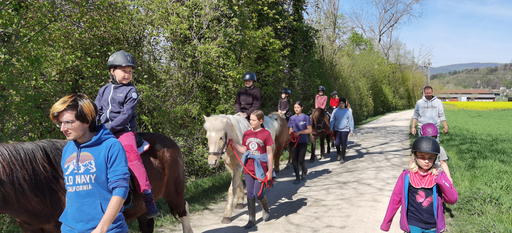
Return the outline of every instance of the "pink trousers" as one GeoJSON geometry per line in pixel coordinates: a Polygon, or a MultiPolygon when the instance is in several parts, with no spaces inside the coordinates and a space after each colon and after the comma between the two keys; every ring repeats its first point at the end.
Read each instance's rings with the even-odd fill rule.
{"type": "Polygon", "coordinates": [[[124,148],[125,149],[129,167],[132,171],[136,178],[139,184],[141,193],[144,191],[151,189],[151,185],[148,178],[146,171],[141,158],[137,150],[136,141],[134,132],[123,132],[115,134],[115,135],[121,143],[124,148]]]}

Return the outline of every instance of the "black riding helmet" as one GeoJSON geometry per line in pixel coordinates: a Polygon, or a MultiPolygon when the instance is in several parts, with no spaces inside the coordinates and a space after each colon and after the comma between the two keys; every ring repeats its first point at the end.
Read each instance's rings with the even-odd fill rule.
{"type": "MultiPolygon", "coordinates": [[[[111,68],[121,67],[124,66],[129,67],[136,68],[136,62],[134,58],[131,54],[126,52],[123,50],[115,52],[109,57],[107,65],[109,72],[111,68]]],[[[110,75],[112,84],[118,84],[117,80],[115,78],[111,73],[110,75]]]]}
{"type": "MultiPolygon", "coordinates": [[[[415,156],[415,161],[418,166],[416,152],[422,152],[426,153],[435,154],[436,156],[435,162],[437,159],[437,157],[440,152],[440,147],[437,141],[433,138],[429,136],[422,136],[418,138],[413,142],[413,143],[411,151],[415,156]]],[[[430,170],[433,166],[429,168],[430,170]]]]}
{"type": "Polygon", "coordinates": [[[257,82],[257,80],[256,75],[252,72],[246,72],[243,76],[242,80],[245,81],[247,81],[251,80],[255,82],[257,82]]]}
{"type": "Polygon", "coordinates": [[[114,53],[109,57],[107,66],[109,70],[112,68],[122,66],[127,66],[129,67],[136,68],[136,62],[134,58],[131,54],[126,52],[123,50],[114,53]]]}
{"type": "Polygon", "coordinates": [[[291,90],[289,88],[285,88],[281,90],[281,93],[285,93],[286,94],[291,95],[291,90]]]}
{"type": "Polygon", "coordinates": [[[325,92],[325,87],[321,86],[318,88],[318,91],[322,91],[325,92]]]}
{"type": "Polygon", "coordinates": [[[337,91],[333,91],[330,95],[332,96],[333,95],[338,95],[338,92],[337,91]]]}

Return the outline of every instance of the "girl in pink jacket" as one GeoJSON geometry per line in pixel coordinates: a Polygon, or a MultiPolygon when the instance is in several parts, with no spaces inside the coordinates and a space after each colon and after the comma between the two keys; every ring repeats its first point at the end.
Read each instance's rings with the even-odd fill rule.
{"type": "Polygon", "coordinates": [[[415,140],[412,147],[412,157],[416,163],[411,163],[408,170],[404,170],[400,176],[395,186],[382,224],[380,228],[384,231],[389,231],[394,216],[401,205],[400,229],[406,232],[414,233],[418,232],[431,233],[438,233],[446,231],[446,227],[443,210],[443,200],[448,204],[453,204],[458,200],[458,195],[453,185],[444,172],[438,172],[437,167],[433,167],[437,156],[440,152],[440,147],[436,140],[431,137],[423,136],[415,140]]]}

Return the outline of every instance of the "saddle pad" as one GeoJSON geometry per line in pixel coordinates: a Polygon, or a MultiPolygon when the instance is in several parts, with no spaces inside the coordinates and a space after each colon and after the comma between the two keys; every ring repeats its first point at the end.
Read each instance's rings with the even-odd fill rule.
{"type": "Polygon", "coordinates": [[[145,151],[149,149],[150,145],[147,141],[143,140],[143,142],[142,146],[141,146],[137,148],[139,155],[140,155],[145,152],[145,151]]]}

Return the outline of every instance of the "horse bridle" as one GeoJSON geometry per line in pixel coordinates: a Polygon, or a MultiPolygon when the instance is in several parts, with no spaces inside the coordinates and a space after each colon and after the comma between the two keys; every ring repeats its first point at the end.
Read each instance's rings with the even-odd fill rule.
{"type": "Polygon", "coordinates": [[[225,152],[226,154],[227,149],[227,145],[228,141],[227,136],[227,132],[225,132],[224,136],[224,140],[225,140],[223,145],[218,152],[209,152],[209,155],[220,155],[220,156],[224,154],[225,152]],[[225,147],[226,149],[224,152],[225,147]]]}

